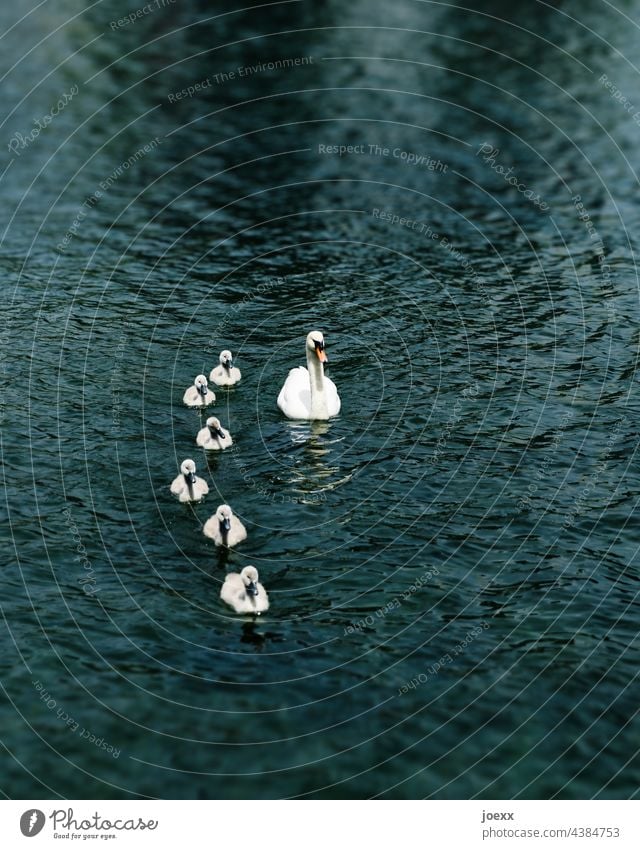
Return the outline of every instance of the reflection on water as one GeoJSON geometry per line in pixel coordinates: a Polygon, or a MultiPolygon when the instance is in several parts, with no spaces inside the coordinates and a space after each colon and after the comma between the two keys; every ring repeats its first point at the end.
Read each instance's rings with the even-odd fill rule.
{"type": "Polygon", "coordinates": [[[293,456],[293,463],[290,469],[289,483],[292,491],[304,495],[301,499],[303,503],[311,503],[319,498],[324,498],[325,491],[334,489],[350,480],[352,473],[339,477],[341,469],[336,460],[338,453],[333,447],[344,441],[345,436],[333,436],[332,431],[333,423],[328,421],[316,421],[314,422],[289,422],[288,427],[292,445],[296,450],[293,456]]]}
{"type": "MultiPolygon", "coordinates": [[[[415,2],[289,3],[237,11],[185,0],[114,31],[109,23],[131,10],[119,1],[82,11],[64,0],[41,7],[3,39],[4,142],[30,129],[73,84],[79,93],[20,155],[3,161],[0,265],[11,294],[3,309],[3,448],[12,557],[3,582],[3,608],[11,639],[2,666],[7,785],[15,797],[445,797],[631,796],[640,778],[632,735],[638,706],[629,685],[637,672],[638,532],[631,517],[640,488],[636,463],[638,127],[598,80],[603,73],[633,100],[638,31],[611,7],[587,3],[575,25],[560,6],[487,2],[473,9],[415,2]],[[324,330],[343,405],[339,418],[323,423],[288,422],[276,407],[277,392],[313,327],[324,330]],[[240,385],[219,395],[214,412],[233,435],[234,446],[216,456],[197,454],[195,434],[205,418],[180,404],[184,388],[228,346],[244,374],[240,385]],[[256,564],[272,605],[256,623],[229,616],[218,598],[224,574],[256,564]],[[41,681],[63,709],[122,750],[118,762],[77,738],[33,696],[32,679],[41,681]],[[170,498],[167,485],[186,456],[194,456],[211,489],[206,501],[184,510],[170,498]],[[225,501],[248,527],[248,540],[228,552],[202,535],[202,523],[225,501]],[[499,150],[496,162],[550,205],[545,214],[477,153],[484,144],[499,150]],[[78,538],[100,589],[91,598],[79,588],[78,538]],[[314,61],[239,74],[290,57],[314,61]],[[208,78],[211,84],[184,98],[174,95],[208,78]],[[418,155],[447,165],[435,171],[420,166],[418,155]],[[429,684],[399,692],[422,674],[429,684]],[[62,510],[73,510],[73,536],[62,510]]],[[[0,9],[3,30],[18,13],[0,9]]]]}

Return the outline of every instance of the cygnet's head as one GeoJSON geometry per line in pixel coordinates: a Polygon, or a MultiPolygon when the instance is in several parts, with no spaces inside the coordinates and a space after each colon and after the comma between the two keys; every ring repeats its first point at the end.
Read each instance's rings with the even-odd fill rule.
{"type": "Polygon", "coordinates": [[[306,340],[307,348],[315,353],[321,363],[329,362],[326,354],[323,334],[319,331],[311,331],[308,335],[306,340]]]}
{"type": "Polygon", "coordinates": [[[196,477],[196,466],[194,461],[190,459],[187,459],[182,462],[180,469],[187,482],[191,484],[195,483],[196,477]]]}
{"type": "Polygon", "coordinates": [[[228,370],[232,369],[233,364],[233,360],[231,351],[225,350],[220,353],[219,360],[221,365],[228,370]]]}
{"type": "Polygon", "coordinates": [[[258,572],[256,568],[252,566],[247,566],[242,569],[241,573],[241,578],[245,586],[247,594],[251,596],[258,596],[258,589],[257,585],[259,577],[258,576],[258,572]]]}
{"type": "Polygon", "coordinates": [[[212,437],[217,437],[221,439],[225,439],[225,434],[221,427],[221,424],[218,418],[212,416],[207,419],[206,424],[212,437]]]}
{"type": "Polygon", "coordinates": [[[221,534],[225,535],[229,532],[231,525],[231,519],[233,514],[230,506],[224,504],[219,506],[216,512],[216,516],[219,522],[221,534]]]}
{"type": "Polygon", "coordinates": [[[208,390],[208,382],[206,376],[201,374],[194,379],[194,384],[199,394],[203,397],[207,394],[208,390]]]}

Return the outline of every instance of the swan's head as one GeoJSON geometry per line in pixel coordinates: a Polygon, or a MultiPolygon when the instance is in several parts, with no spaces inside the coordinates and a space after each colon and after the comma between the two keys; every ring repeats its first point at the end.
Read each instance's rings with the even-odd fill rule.
{"type": "Polygon", "coordinates": [[[326,363],[328,360],[325,349],[325,344],[323,334],[319,331],[313,331],[308,334],[306,342],[308,351],[315,353],[321,363],[326,363]]]}
{"type": "Polygon", "coordinates": [[[217,417],[209,417],[206,422],[206,424],[212,437],[217,437],[221,439],[225,439],[225,434],[221,427],[221,423],[217,417]]]}
{"type": "Polygon", "coordinates": [[[208,391],[208,382],[206,376],[202,374],[196,376],[194,381],[194,385],[200,395],[204,398],[208,391]]]}
{"type": "Polygon", "coordinates": [[[180,469],[182,474],[187,482],[192,485],[196,482],[196,466],[194,461],[190,459],[187,459],[182,462],[180,469]]]}
{"type": "Polygon", "coordinates": [[[242,569],[241,573],[241,578],[245,586],[247,594],[251,596],[258,596],[258,589],[257,585],[259,578],[257,569],[252,566],[247,566],[242,569]]]}
{"type": "Polygon", "coordinates": [[[230,506],[225,504],[219,506],[216,512],[216,516],[218,520],[221,534],[224,536],[229,532],[231,525],[231,519],[233,514],[230,506]]]}
{"type": "Polygon", "coordinates": [[[225,369],[230,370],[233,365],[233,360],[231,351],[225,350],[220,353],[219,359],[220,363],[225,369]]]}

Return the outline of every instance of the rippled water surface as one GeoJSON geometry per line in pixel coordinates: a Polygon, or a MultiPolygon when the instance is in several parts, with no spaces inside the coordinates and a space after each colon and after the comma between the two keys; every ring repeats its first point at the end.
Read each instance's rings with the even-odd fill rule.
{"type": "Polygon", "coordinates": [[[638,2],[530,4],[482,3],[473,10],[425,2],[279,3],[238,12],[225,3],[181,2],[115,28],[131,4],[50,3],[21,22],[29,4],[0,10],[3,101],[0,267],[7,296],[2,307],[4,524],[2,693],[3,793],[16,798],[61,797],[630,797],[638,790],[639,530],[632,517],[640,491],[637,457],[639,154],[638,2]],[[322,328],[343,411],[327,424],[285,421],[274,403],[288,369],[304,361],[304,336],[322,328]],[[219,391],[214,411],[234,435],[234,448],[208,459],[194,446],[202,415],[181,405],[183,391],[228,346],[244,375],[238,387],[219,391]],[[254,563],[270,594],[271,610],[255,622],[236,618],[218,599],[224,573],[254,563]],[[248,526],[248,541],[224,556],[201,533],[202,523],[226,500],[248,526]],[[193,508],[174,502],[167,489],[182,459],[193,456],[212,491],[193,508]],[[40,133],[21,146],[35,125],[75,85],[78,91],[40,133]]]}

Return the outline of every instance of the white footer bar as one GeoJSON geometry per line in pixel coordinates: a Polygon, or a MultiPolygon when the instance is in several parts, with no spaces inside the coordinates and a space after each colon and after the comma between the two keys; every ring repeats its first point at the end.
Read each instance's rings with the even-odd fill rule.
{"type": "Polygon", "coordinates": [[[640,802],[618,801],[352,801],[117,801],[31,801],[0,801],[0,845],[8,847],[41,847],[75,845],[131,847],[177,847],[183,849],[256,845],[263,849],[347,849],[352,845],[370,849],[394,849],[405,842],[420,849],[473,849],[477,847],[540,847],[634,849],[640,848],[640,802]]]}

